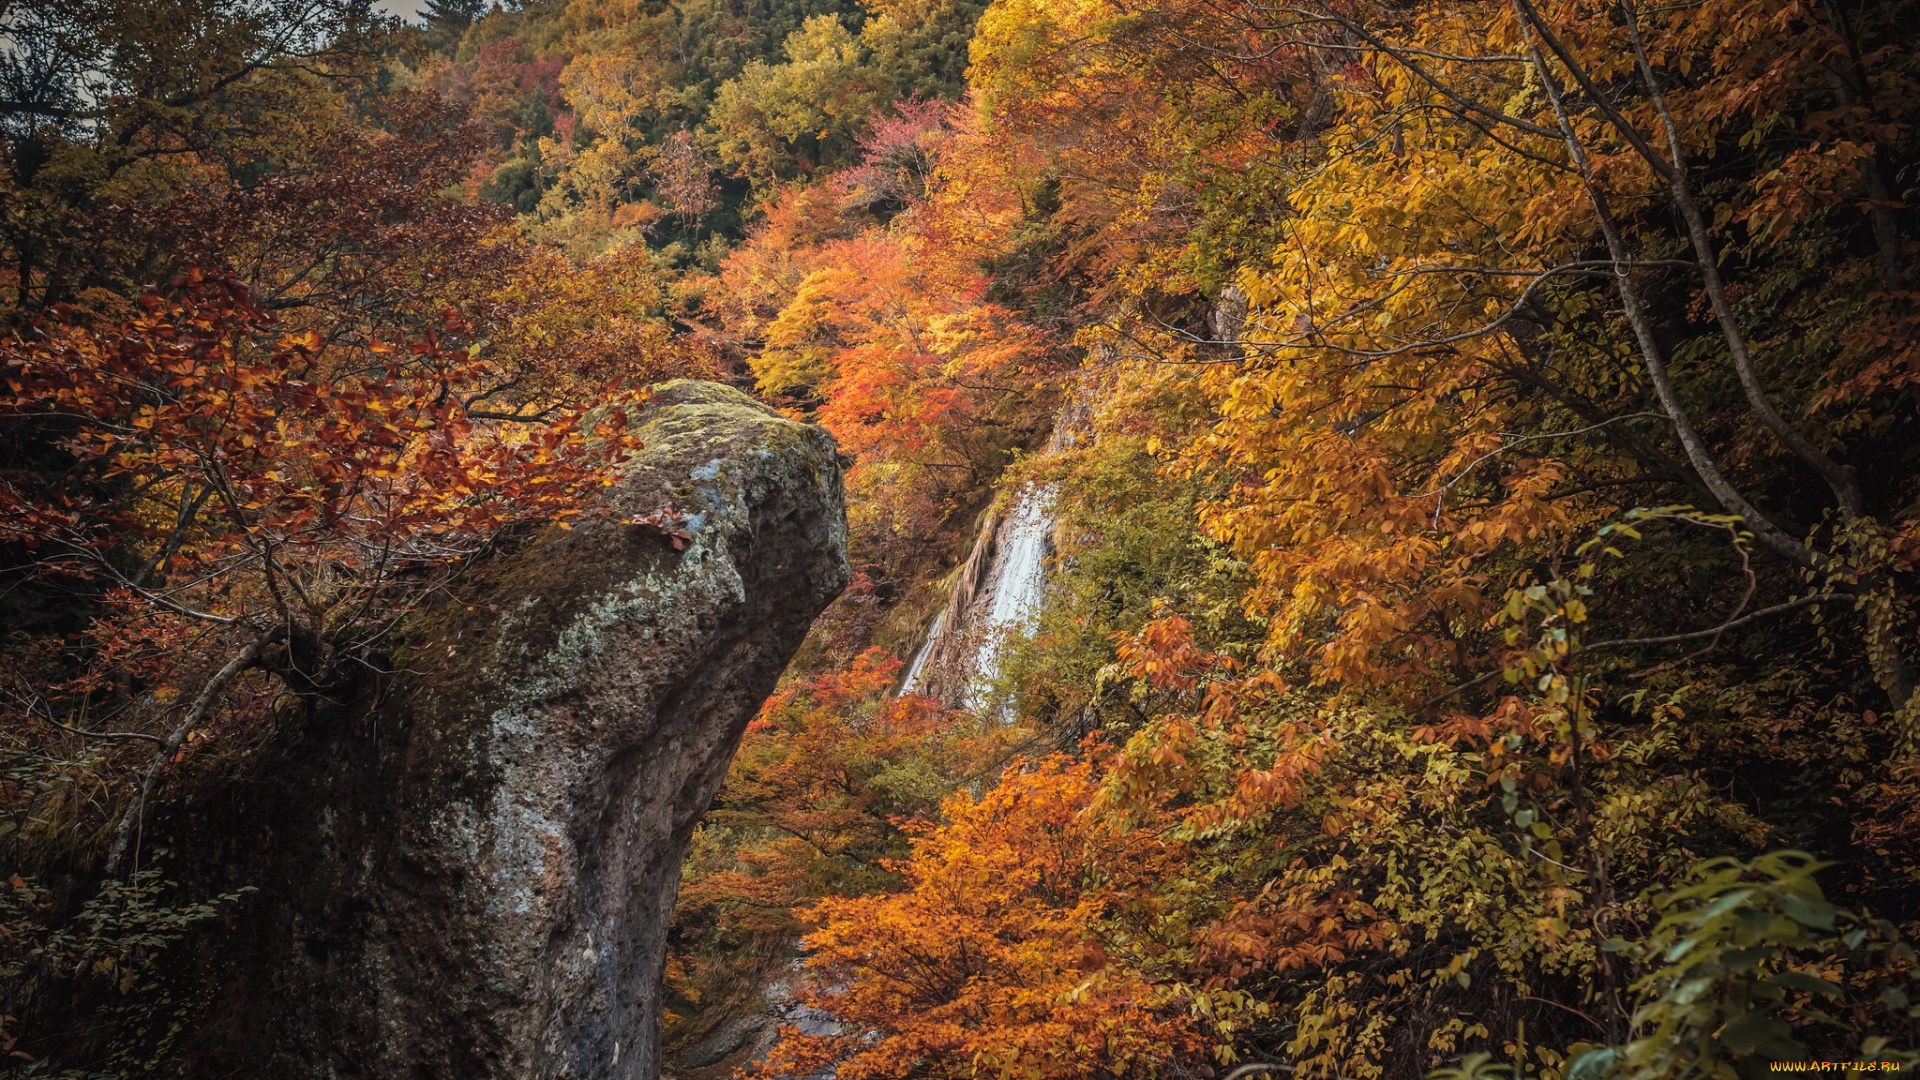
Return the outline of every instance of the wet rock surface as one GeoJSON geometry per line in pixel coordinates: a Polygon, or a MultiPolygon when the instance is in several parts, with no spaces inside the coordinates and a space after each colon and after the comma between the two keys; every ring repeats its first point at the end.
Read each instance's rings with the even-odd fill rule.
{"type": "Polygon", "coordinates": [[[403,629],[392,676],[351,702],[311,705],[236,775],[193,786],[159,809],[150,836],[197,892],[255,886],[232,920],[195,943],[200,962],[184,992],[202,997],[207,1017],[181,1049],[193,1076],[647,1079],[659,1075],[660,982],[667,930],[687,838],[720,783],[741,734],[818,613],[848,582],[839,460],[830,438],[714,383],[669,383],[637,419],[648,446],[612,493],[619,518],[643,515],[665,504],[686,515],[684,551],[653,528],[604,521],[545,531],[476,570],[469,585],[403,629]]]}
{"type": "MultiPolygon", "coordinates": [[[[763,985],[755,1009],[729,1018],[703,1038],[667,1058],[665,1074],[675,1080],[728,1080],[741,1070],[759,1064],[778,1043],[782,1027],[791,1027],[809,1036],[830,1036],[843,1034],[843,1028],[829,1012],[800,1002],[795,994],[806,978],[803,962],[796,960],[780,975],[763,985]]],[[[832,1069],[802,1077],[786,1077],[781,1080],[832,1080],[832,1069]]]]}

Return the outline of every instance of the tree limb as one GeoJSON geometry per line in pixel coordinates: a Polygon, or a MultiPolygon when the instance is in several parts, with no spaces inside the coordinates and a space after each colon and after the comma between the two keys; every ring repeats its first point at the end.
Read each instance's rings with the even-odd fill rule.
{"type": "Polygon", "coordinates": [[[144,816],[145,807],[166,766],[184,743],[194,728],[199,725],[229,684],[243,672],[257,664],[265,648],[286,636],[286,627],[277,627],[258,636],[225,664],[202,688],[179,723],[161,744],[161,749],[149,764],[133,801],[116,826],[106,865],[106,873],[116,878],[130,855],[131,842],[144,816]]]}

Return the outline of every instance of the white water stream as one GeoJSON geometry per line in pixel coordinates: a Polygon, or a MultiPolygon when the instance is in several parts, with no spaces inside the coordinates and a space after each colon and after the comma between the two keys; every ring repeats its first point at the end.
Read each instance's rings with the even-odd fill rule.
{"type": "Polygon", "coordinates": [[[942,610],[931,625],[920,647],[917,651],[906,673],[900,692],[908,695],[917,691],[936,642],[942,635],[946,618],[946,611],[942,610]]]}
{"type": "Polygon", "coordinates": [[[973,676],[966,695],[966,706],[978,711],[987,707],[986,698],[993,680],[999,675],[1000,652],[1008,636],[1029,634],[1034,630],[1043,596],[1046,557],[1051,544],[1053,488],[1021,492],[999,536],[987,609],[981,624],[982,638],[971,665],[973,676]]]}
{"type": "Polygon", "coordinates": [[[1000,653],[1008,636],[1031,634],[1043,599],[1047,558],[1051,545],[1055,490],[1051,486],[1019,492],[1007,517],[994,530],[990,563],[982,591],[960,616],[960,626],[947,626],[950,611],[943,611],[936,619],[910,665],[901,692],[921,692],[931,659],[948,635],[963,635],[976,643],[960,665],[967,683],[958,703],[977,710],[987,708],[991,684],[999,673],[1000,653]]]}

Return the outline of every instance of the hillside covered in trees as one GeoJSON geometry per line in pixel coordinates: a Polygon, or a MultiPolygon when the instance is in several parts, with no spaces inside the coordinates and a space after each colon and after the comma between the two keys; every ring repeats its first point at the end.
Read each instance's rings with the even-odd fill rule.
{"type": "MultiPolygon", "coordinates": [[[[507,7],[439,0],[413,25],[347,0],[25,0],[0,6],[0,295],[0,1054],[0,1076],[181,1076],[180,1035],[217,1021],[169,985],[169,951],[246,901],[178,886],[141,831],[155,799],[226,775],[311,702],[400,663],[387,649],[410,618],[532,527],[592,519],[609,476],[637,449],[623,410],[669,376],[718,378],[832,432],[846,465],[853,585],[827,612],[746,735],[686,859],[667,961],[669,1072],[838,1078],[1222,1077],[1253,1064],[1305,1077],[1593,1080],[1762,1076],[1774,1061],[1920,1062],[1920,284],[1920,8],[1903,0],[1303,0],[543,0],[507,7]],[[978,538],[1039,492],[1050,518],[1042,603],[979,671],[909,684],[906,668],[977,572],[978,538]],[[836,1023],[782,1029],[770,1055],[697,1052],[784,993],[836,1023]]],[[[637,523],[674,542],[682,521],[666,506],[637,523]]]]}

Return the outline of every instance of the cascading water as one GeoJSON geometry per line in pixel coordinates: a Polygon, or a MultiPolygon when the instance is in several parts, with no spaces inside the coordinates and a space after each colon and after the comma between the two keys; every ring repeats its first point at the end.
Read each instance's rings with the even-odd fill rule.
{"type": "MultiPolygon", "coordinates": [[[[906,672],[899,692],[923,694],[979,712],[992,707],[991,688],[999,674],[1003,648],[1009,636],[1032,634],[1045,598],[1047,560],[1052,551],[1057,491],[1051,484],[1017,490],[1007,515],[985,520],[967,559],[955,573],[947,605],[937,614],[906,672]]],[[[1043,454],[1058,454],[1084,444],[1091,436],[1092,385],[1084,384],[1063,405],[1043,454]]],[[[1215,333],[1229,348],[1237,338],[1247,305],[1235,290],[1228,291],[1214,317],[1215,333]]],[[[818,1033],[853,1034],[839,1028],[830,1015],[819,1013],[804,1019],[819,1024],[818,1033]]],[[[796,1080],[833,1080],[834,1070],[830,1068],[796,1080]]],[[[1101,367],[1111,363],[1112,355],[1100,352],[1101,367]]],[[[778,1037],[761,1044],[769,1048],[778,1037]]]]}
{"type": "Polygon", "coordinates": [[[960,570],[948,606],[937,617],[903,679],[902,693],[926,693],[975,710],[987,708],[991,684],[999,673],[1001,651],[1007,637],[1031,633],[1043,599],[1046,561],[1051,545],[1055,491],[1051,486],[1025,489],[1017,495],[1007,516],[986,523],[972,554],[960,570]]]}
{"type": "Polygon", "coordinates": [[[946,619],[946,611],[942,610],[936,617],[908,669],[902,684],[901,693],[906,694],[917,693],[921,684],[921,680],[936,643],[941,639],[946,619]]]}
{"type": "MultiPolygon", "coordinates": [[[[1003,649],[1010,637],[1032,634],[1045,599],[1048,556],[1052,555],[1057,490],[1053,485],[1030,485],[1016,490],[1007,514],[984,521],[967,560],[956,570],[946,606],[937,614],[906,671],[898,693],[927,695],[980,713],[993,708],[992,687],[999,675],[1003,649]]],[[[1087,435],[1090,394],[1083,389],[1063,406],[1044,454],[1056,454],[1080,444],[1087,435]]],[[[797,1024],[812,1033],[849,1035],[826,1013],[811,1009],[806,1016],[774,1009],[777,1019],[797,1024]],[[803,1022],[816,1024],[818,1029],[808,1029],[803,1022]]],[[[820,1072],[784,1080],[834,1080],[834,1068],[820,1072]]],[[[777,1035],[763,1042],[752,1057],[758,1061],[777,1040],[777,1035]]],[[[790,986],[767,996],[790,1001],[790,986]]]]}
{"type": "Polygon", "coordinates": [[[1053,488],[1023,491],[1016,501],[1002,531],[985,618],[981,621],[981,638],[971,665],[973,677],[966,692],[966,705],[976,711],[986,708],[990,684],[999,675],[1000,652],[1008,636],[1031,634],[1042,601],[1046,558],[1051,548],[1053,488]]]}

